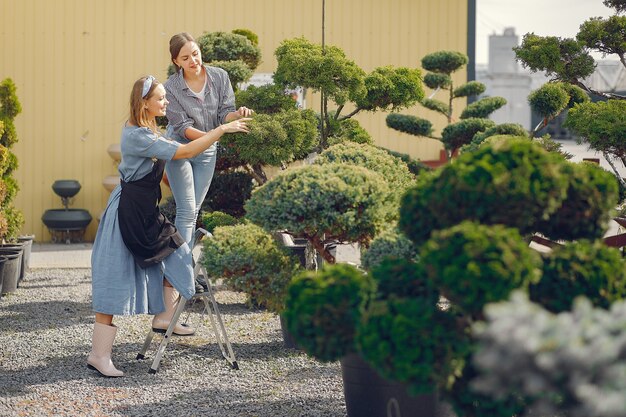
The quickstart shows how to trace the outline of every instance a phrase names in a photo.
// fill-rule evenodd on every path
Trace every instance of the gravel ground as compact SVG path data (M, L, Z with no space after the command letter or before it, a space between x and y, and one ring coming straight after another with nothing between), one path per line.
M195 336L174 339L168 346L158 372L154 374L148 373L159 337L155 337L145 360L139 361L135 359L142 345L152 317L147 315L116 317L114 322L119 328L113 351L113 362L127 374L121 378L104 378L86 367L86 359L90 349L94 317L91 307L91 280L89 269L41 269L29 271L17 291L0 299L0 416L323 416L346 416L340 367L338 363L324 364L311 359L301 352L284 348L278 316L267 312L246 308L244 294L221 290L216 295L240 369L234 371L222 357L208 319L202 324L199 304L191 309L190 323L198 329Z

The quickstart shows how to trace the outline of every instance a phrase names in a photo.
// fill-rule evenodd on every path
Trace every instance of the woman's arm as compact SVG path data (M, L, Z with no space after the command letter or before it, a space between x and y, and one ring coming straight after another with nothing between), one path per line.
M219 126L206 133L187 144L180 145L177 149L172 159L173 160L190 158L195 156L207 149L221 138L226 133L236 133L238 132L247 133L249 130L246 122L252 119L248 118L242 118Z

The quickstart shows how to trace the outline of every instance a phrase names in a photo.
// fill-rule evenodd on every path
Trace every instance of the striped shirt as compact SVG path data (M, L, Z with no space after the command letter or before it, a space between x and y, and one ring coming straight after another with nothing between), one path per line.
M235 111L235 96L227 72L220 68L204 65L207 76L204 102L201 101L187 85L183 77L182 69L171 75L164 84L166 91L166 97L169 102L166 113L168 124L167 132L169 137L181 143L189 143L184 134L186 128L193 127L204 132L208 132L223 123L225 118L228 113Z

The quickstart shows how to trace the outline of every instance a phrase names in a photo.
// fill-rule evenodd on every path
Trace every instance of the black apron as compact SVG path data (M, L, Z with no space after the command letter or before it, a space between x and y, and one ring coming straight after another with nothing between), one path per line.
M121 181L121 192L118 211L118 220L122 238L126 246L133 255L139 266L143 268L156 264L172 253L185 242L173 224L169 222L159 210L158 205L161 199L160 183L163 176L165 161L157 160L154 164L152 171L139 180L129 182Z

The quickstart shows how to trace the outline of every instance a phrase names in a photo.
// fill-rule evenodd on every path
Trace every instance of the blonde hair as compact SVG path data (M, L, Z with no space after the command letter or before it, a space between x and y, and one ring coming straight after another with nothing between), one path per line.
M154 78L146 96L142 97L144 83L148 77L146 76L135 81L130 96L130 108L129 123L136 126L150 128L154 133L159 133L155 118L149 119L145 105L147 101L152 95L155 89L160 83Z

